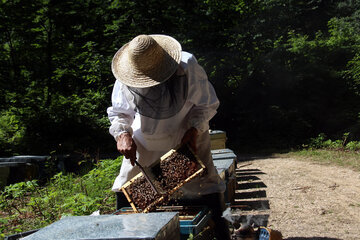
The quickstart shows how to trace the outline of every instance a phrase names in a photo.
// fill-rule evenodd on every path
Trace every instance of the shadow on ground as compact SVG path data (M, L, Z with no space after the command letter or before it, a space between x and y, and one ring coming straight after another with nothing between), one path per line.
M266 197L266 186L261 180L259 176L265 173L258 169L245 169L238 168L236 171L236 186L237 192L235 193L235 197L234 201L231 206L233 210L234 215L236 215L236 223L241 224L247 223L248 224L258 226L267 226L268 222L269 215L267 211L270 209L269 201Z
M342 240L337 238L319 237L292 237L290 238L286 238L283 240Z

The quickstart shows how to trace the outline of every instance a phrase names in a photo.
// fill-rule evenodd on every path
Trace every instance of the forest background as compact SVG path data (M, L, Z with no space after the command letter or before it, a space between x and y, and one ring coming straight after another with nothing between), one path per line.
M191 1L167 0L132 1L124 0L31 0L1 0L0 5L0 153L2 157L20 154L62 154L76 152L86 152L90 154L108 153L116 150L114 140L108 132L109 123L105 109L111 105L111 91L115 80L110 67L113 55L121 46L139 34L165 34L173 36L182 44L183 50L193 53L206 71L217 92L221 105L216 116L211 122L211 128L227 132L228 146L244 151L267 148L280 149L298 148L320 134L328 138L354 140L360 140L360 0L310 0L306 1L290 0L195 0Z

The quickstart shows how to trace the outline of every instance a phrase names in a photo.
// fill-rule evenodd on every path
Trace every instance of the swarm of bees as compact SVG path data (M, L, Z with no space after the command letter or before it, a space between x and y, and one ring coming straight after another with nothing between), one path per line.
M181 183L185 181L188 177L194 174L198 169L196 159L189 149L184 147L179 149L175 152L161 161L155 168L156 175L157 181L153 182L157 187L162 189L164 192L168 192L176 187ZM153 202L161 197L161 195L156 193L151 187L149 183L144 176L140 176L133 181L126 189L133 202L139 209L143 210L151 205ZM161 204L166 204L169 199L166 195ZM153 207L149 211L154 210L155 206L151 206Z
M128 187L128 192L130 195L135 205L139 208L143 210L161 196L155 192L151 187L149 182L148 182L144 176L139 176L141 177L136 178L134 182Z
M170 156L160 163L161 174L159 178L163 189L167 190L171 190L183 181L196 172L196 162L192 161L186 156L177 152L176 152Z

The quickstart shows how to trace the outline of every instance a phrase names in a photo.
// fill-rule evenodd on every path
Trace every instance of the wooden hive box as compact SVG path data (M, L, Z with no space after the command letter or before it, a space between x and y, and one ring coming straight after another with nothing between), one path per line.
M209 210L206 206L161 206L156 209L155 213L156 212L178 212L179 214L180 229L181 239L188 239L190 233L195 236L201 231L202 231L207 224L211 214ZM130 207L123 207L115 214L117 215L132 214L136 212Z
M225 201L227 203L232 203L234 202L235 192L237 184L235 170L236 167L234 159L218 159L213 161L216 168L221 178L225 181L226 185L226 189L224 193Z
M219 130L209 130L211 145L211 150L220 149L225 149L226 145L226 132Z
M157 180L155 184L159 190L165 194L160 195L155 193L147 182L142 172L138 174L122 186L121 189L129 202L135 213L143 212L144 213L152 211L158 206L166 203L175 192L181 188L184 184L189 182L196 177L201 175L205 171L205 167L201 160L198 157L187 145L181 145L163 155L160 159L150 166L149 169L153 174ZM170 178L165 174L169 174L163 166L170 163L172 161L176 161L178 156L182 156L185 160L184 161L190 160L192 168L179 178L174 177ZM166 182L168 179L177 179L177 182L173 183L170 189ZM139 191L145 191L150 194L140 193L142 194L136 194L139 193L133 190L137 188L142 189ZM178 168L174 171L173 175L179 174Z
M13 239L41 240L62 240L73 239L82 240L86 239L90 240L141 240L139 239L148 240L180 240L180 233L179 214L176 212L158 212L158 213L118 215L81 216L69 216L61 219L27 236L18 236L21 238L10 238Z

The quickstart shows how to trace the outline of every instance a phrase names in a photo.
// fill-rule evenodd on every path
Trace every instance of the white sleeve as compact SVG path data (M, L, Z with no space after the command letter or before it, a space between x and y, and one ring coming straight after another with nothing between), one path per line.
M121 133L126 132L133 133L131 126L134 120L135 111L131 104L127 99L125 94L126 88L123 84L116 80L113 88L112 97L112 106L107 109L108 117L111 123L109 130L110 134L116 139Z
M215 91L212 85L208 80L207 75L205 71L197 62L194 56L191 56L187 62L187 67L186 71L189 82L189 87L188 100L194 104L192 108L189 113L189 119L188 123L189 127L194 127L200 132L198 133L202 133L209 129L209 121L213 118L217 111L216 111L220 104Z

